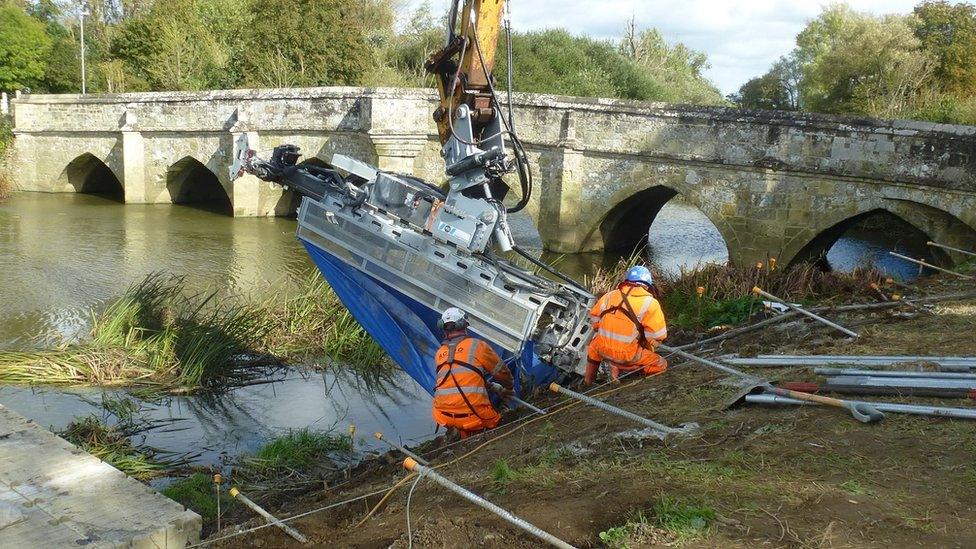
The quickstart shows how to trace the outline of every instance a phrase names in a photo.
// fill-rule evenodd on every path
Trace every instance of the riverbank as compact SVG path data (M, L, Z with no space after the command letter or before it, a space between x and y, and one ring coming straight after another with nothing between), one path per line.
M817 546L883 547L917 545L940 547L966 546L976 535L976 499L970 487L976 478L976 433L971 422L891 414L880 424L864 425L838 410L814 407L771 409L750 406L726 409L725 404L737 390L723 383L721 376L675 360L666 374L599 390L604 401L670 425L696 420L702 426L695 434L662 442L640 431L627 421L587 407L567 405L548 393L536 396L535 403L555 410L545 416L511 422L487 435L441 450L424 453L441 473L578 547L632 547L674 544L688 547ZM746 353L976 355L976 297L925 305L923 313L910 306L829 314L863 335L852 343L807 322L793 322L712 344L698 354ZM394 457L362 465L350 482L276 506L279 517L314 512L291 523L319 546L407 547L407 483L403 483L367 521L362 518L404 474ZM426 481L414 489L409 508L413 540L418 546L536 547L540 544ZM900 290L907 298L975 291L972 282L932 276ZM288 546L294 542L273 528L264 529L216 542L219 547ZM813 379L810 370L764 370L757 373L779 379ZM359 501L315 513L316 509L375 492ZM233 527L210 538L233 534ZM973 406L959 400L944 405Z

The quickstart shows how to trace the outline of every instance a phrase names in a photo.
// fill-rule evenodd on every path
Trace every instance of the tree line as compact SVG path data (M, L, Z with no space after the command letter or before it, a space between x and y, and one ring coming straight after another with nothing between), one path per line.
M828 7L797 36L795 50L777 61L766 74L749 80L729 100L745 108L796 110L833 114L849 114L888 118L907 118L949 123L976 124L976 7L968 3L953 4L940 0L922 2L908 15L875 15L858 12L843 4Z
M431 87L433 82L423 69L426 58L444 44L445 14L434 14L427 3L408 14L398 0L87 0L0 0L0 90L28 89L41 93L77 93L81 86L79 9L85 8L85 53L88 91L113 93L138 91L355 85L366 86ZM513 41L516 90L528 92L717 104L725 102L720 93L701 73L708 67L706 56L681 44L669 44L656 29L639 29L631 22L626 29L626 38L619 42L597 40L558 29L514 34ZM503 54L499 74L507 70Z

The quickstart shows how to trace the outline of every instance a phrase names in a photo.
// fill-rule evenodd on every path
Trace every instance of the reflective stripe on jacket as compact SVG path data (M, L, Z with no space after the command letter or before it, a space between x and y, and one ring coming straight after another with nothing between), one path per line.
M479 415L478 409L486 406L491 407L485 376L491 376L503 385L510 386L512 381L511 373L496 353L486 342L470 337L461 337L445 342L435 355L436 371L436 380L433 405L436 409L455 414L466 414ZM452 345L455 350L451 358Z
M618 289L607 293L595 304L590 313L595 335L592 344L604 358L622 364L632 362L638 358L643 340L650 350L667 337L667 329L663 311L659 303L644 286L624 284Z

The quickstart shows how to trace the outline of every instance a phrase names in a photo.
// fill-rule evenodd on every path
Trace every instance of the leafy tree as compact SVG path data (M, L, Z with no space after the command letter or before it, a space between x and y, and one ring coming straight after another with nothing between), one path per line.
M425 63L430 56L444 45L446 17L435 17L432 13L430 2L425 0L412 14L408 22L400 32L396 32L377 52L381 61L378 65L378 70L367 77L364 83L371 85L414 87L434 87L433 77L426 72Z
M52 46L52 39L46 34L44 24L28 15L21 9L9 3L0 3L0 90L13 90L28 87L36 87L43 79L46 67L46 60Z
M668 43L657 29L648 29L638 33L634 19L629 22L626 35L620 46L621 52L634 61L666 91L662 100L709 104L717 104L722 102L721 92L703 76L702 72L709 67L706 54L689 48L681 42L673 45Z
M915 8L915 34L921 41L923 47L936 58L935 74L943 89L952 94L971 95L976 94L976 7L969 3L951 4L945 1L926 1Z
M797 110L799 106L799 93L800 79L799 66L794 57L781 57L765 75L751 79L741 87L737 94L730 95L730 100L743 108L775 110Z
M354 12L350 2L339 0L252 0L250 8L254 19L244 39L248 53L241 61L245 84L255 86L317 86L357 84L373 65L374 58L361 28L350 24Z
M829 7L797 36L796 56L802 71L801 101L810 110L829 113L855 113L887 117L910 115L918 106L932 82L933 61L921 47L921 43L914 33L914 18L891 15L879 18L856 12L844 5Z
M635 63L620 53L612 43L581 36L573 36L564 30L554 29L539 32L513 33L513 62L516 70L514 80L516 91L594 97L615 97L633 99L656 100L664 97L667 93L660 84L652 79ZM499 55L495 73L501 75L507 72L507 61L504 55Z

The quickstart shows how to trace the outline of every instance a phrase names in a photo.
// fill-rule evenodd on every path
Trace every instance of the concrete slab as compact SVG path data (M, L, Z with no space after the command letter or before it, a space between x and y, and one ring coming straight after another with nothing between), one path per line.
M4 527L0 522L0 548L54 548L58 547L176 549L199 541L202 524L201 517L39 426L0 405L0 507L9 518Z

